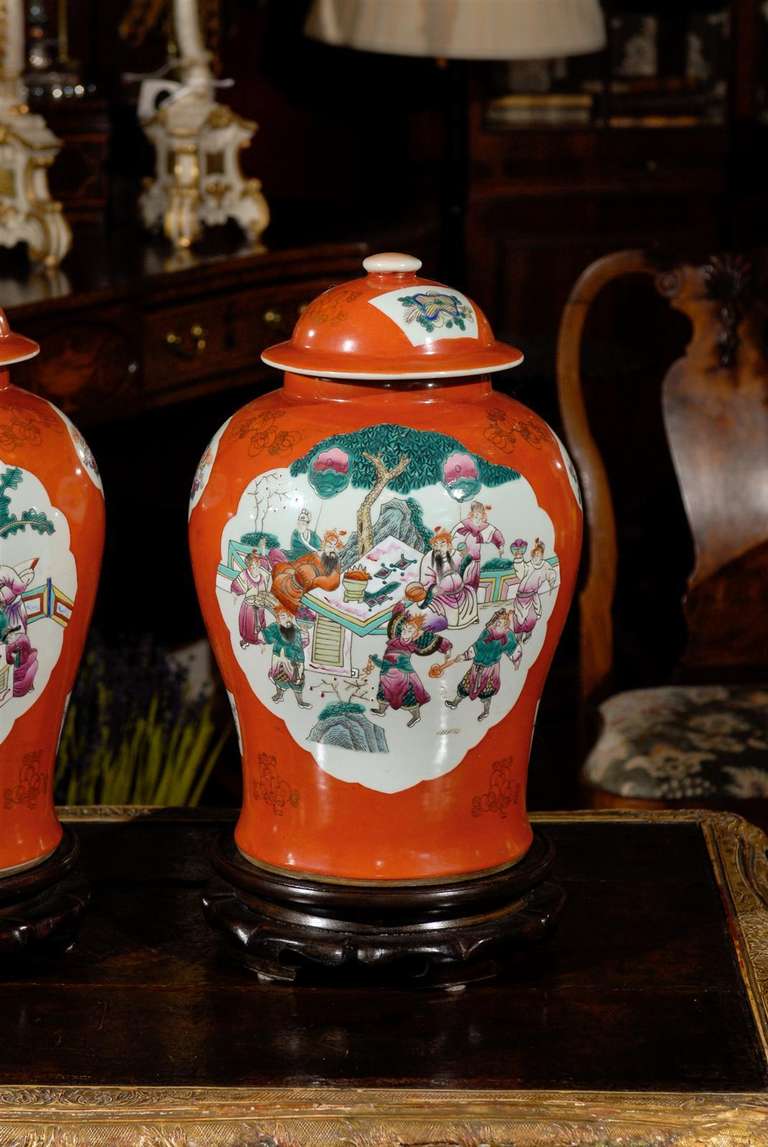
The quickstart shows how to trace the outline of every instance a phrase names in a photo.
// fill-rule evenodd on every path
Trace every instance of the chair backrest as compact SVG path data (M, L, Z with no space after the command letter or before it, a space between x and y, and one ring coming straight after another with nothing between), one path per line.
M591 697L605 690L612 672L614 639L613 614L618 555L615 511L607 471L590 424L582 377L583 334L592 305L608 284L628 275L653 275L657 290L691 321L692 336L683 356L671 365L662 384L662 417L693 545L694 559L684 606L689 641L682 661L690 671L728 670L731 675L768 667L768 371L762 347L764 316L754 290L752 265L737 256L714 257L701 267L687 264L663 270L642 251L626 251L603 257L586 269L571 292L561 320L557 366L559 399L566 438L583 482L588 538L586 574L580 596L580 651L582 696Z

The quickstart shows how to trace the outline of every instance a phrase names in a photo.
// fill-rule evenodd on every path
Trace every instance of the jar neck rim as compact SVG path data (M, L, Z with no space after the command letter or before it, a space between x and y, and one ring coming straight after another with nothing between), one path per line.
M316 376L302 375L286 372L284 376L284 389L287 394L305 400L320 400L341 402L358 401L375 398L376 404L393 405L428 404L451 397L463 402L481 400L494 392L490 378L440 378L414 381L393 379L370 382L361 380L337 381Z

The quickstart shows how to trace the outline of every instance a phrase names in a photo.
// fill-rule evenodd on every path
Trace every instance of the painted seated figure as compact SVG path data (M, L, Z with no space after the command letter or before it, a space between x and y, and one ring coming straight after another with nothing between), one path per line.
M272 593L283 606L294 615L299 611L302 597L311 590L317 588L332 590L339 586L341 578L339 555L346 531L328 530L323 536L320 552L311 551L291 561L276 563L272 571Z
M426 594L420 603L422 607L445 619L448 628L456 629L463 628L478 621L478 603L476 589L465 581L465 573L473 561L462 545L454 546L454 540L447 530L436 528L430 540L430 548L421 561L419 572L419 582L426 589Z

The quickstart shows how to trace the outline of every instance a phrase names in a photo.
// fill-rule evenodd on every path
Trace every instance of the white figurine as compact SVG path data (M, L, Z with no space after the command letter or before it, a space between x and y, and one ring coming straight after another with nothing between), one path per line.
M24 14L22 0L5 0L5 18L0 25L0 185L0 245L10 247L26 241L30 258L50 268L57 267L71 247L72 235L60 203L51 199L48 184L48 171L62 145L48 128L42 116L31 113L25 103L26 93L21 77L24 59Z
M181 82L145 80L139 98L139 118L156 151L156 176L148 181L139 203L144 222L150 228L161 224L165 234L177 248L186 249L201 235L202 227L224 223L232 217L256 244L269 221L269 210L258 179L244 179L239 164L239 150L248 145L258 125L235 114L228 106L216 102L209 54L203 45L197 0L173 0L173 23L180 56Z

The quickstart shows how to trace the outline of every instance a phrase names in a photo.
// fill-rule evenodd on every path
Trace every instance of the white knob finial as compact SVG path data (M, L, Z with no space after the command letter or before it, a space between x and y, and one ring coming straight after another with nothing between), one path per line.
M385 252L366 257L363 261L363 268L370 273L416 273L422 266L421 260L411 255L394 252Z

